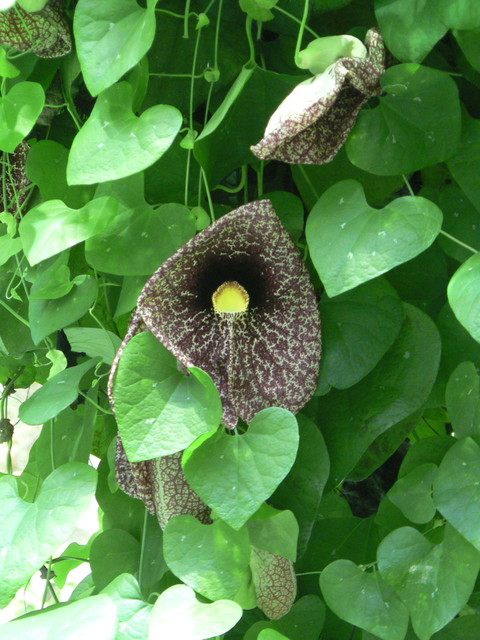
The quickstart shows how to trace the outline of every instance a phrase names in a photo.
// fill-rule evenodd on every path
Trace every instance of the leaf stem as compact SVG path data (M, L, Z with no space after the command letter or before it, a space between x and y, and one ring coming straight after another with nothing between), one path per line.
M80 395L91 404L98 410L105 414L109 415L113 415L114 414L110 411L109 411L102 407L86 394L80 390L79 391L79 395Z
M140 554L139 562L138 581L140 588L142 588L143 574L143 566L145 550L148 513L147 509L145 508L143 525L142 530L142 534Z
M246 18L245 27L246 35L249 48L250 55L248 60L245 66L248 67L253 67L255 64L255 48L252 35L252 18L247 14Z
M477 254L479 250L477 250L458 239L442 229L439 233L443 235L460 246L473 253L473 254Z
M309 11L309 0L304 0L304 9L302 18L300 22L300 28L298 33L295 51L294 59L296 59L302 45L303 34L305 29Z
M23 318L17 313L6 303L1 299L0 300L0 305L1 305L8 311L18 320L24 324L26 326L30 328L30 325L28 321L27 321Z
M204 184L207 198L209 206L211 220L213 224L214 220L215 222L215 215L210 191L205 172L202 166L200 166L200 170Z
M188 27L188 23L190 11L190 0L186 0L185 6L185 10L183 18L184 20L184 25L183 38L187 39L189 38Z
M319 575L323 572L321 570L319 571L306 572L298 573L294 574L298 577L298 576L315 575Z
M283 14L298 24L302 24L302 21L298 18L289 12L282 8L277 5L271 8L275 10L276 10ZM320 38L319 34L318 34L312 29L307 25L305 23L305 30L307 31L316 38Z

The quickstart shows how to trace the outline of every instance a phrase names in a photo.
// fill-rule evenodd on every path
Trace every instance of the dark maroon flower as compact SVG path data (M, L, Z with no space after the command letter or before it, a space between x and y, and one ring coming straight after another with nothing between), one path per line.
M379 79L385 69L385 53L381 36L374 28L367 33L365 42L368 52L367 58L353 57L341 57L328 67L324 72L301 83L288 95L269 120L262 140L250 148L259 159L275 159L290 163L309 164L321 164L332 160L345 141L363 104L372 96L380 93Z

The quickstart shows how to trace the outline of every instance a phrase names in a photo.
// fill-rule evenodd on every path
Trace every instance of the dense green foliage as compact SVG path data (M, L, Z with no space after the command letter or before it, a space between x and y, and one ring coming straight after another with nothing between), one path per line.
M0 454L7 462L0 480L0 606L4 607L44 564L45 596L32 615L0 626L0 639L203 640L466 640L480 637L480 256L480 3L468 0L142 0L65 0L65 16L57 0L0 0L0 149L2 156L0 235ZM148 332L130 340L121 357L114 390L115 418L107 396L107 377L143 285L156 268L210 222L247 202L269 197L304 259L318 296L322 323L322 354L317 390L299 414L269 406L233 433L221 426L221 401L211 378L201 369L179 370L173 355ZM344 146L329 164L306 165L256 159L249 148L261 139L270 116L294 86L358 46L337 38L300 53L317 37L350 33L363 41L368 28L378 27L387 49L387 69L380 79L381 90L363 106ZM181 462L186 479L213 512L213 524L203 524L189 514L175 516L162 531L141 501L123 494L116 481L114 455L117 419L129 460L142 461L185 451ZM269 553L293 563L299 587L293 608L278 620L269 620L256 605L261 588L251 575ZM12 475L11 445L31 425L44 425L21 475ZM101 517L100 529L87 544L66 546L95 495ZM67 601L44 608L47 594L59 594L70 568L88 562L91 569ZM12 391L42 385L23 402L13 431L6 414L15 406ZM99 457L98 471L88 463Z

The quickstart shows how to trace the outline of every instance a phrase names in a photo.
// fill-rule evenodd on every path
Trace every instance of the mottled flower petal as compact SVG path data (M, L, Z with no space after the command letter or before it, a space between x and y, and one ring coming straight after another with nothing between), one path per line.
M269 618L275 620L281 618L289 612L295 600L297 589L296 578L293 563L285 558L267 551L252 547L250 565L252 573L252 578L256 594L257 605L265 614Z
M321 164L330 161L340 149L354 124L360 108L372 96L380 93L379 77L384 73L384 46L380 35L374 28L367 33L365 43L369 53L365 59L349 57L340 58L319 75L300 83L287 97L272 116L267 125L264 136L260 142L250 148L259 159L275 159L290 163L313 164Z
M195 236L166 261L148 281L139 297L137 311L146 327L172 352L183 365L200 367L212 377L221 395L223 406L223 422L233 428L239 417L248 422L261 409L271 406L279 406L296 412L306 403L315 389L320 355L320 326L317 304L308 273L293 243L267 199L245 205L227 214ZM212 296L223 282L237 282L245 289L249 297L248 309L241 313L217 313L212 306Z
M54 58L63 56L71 52L71 37L66 17L63 8L63 0L50 0L41 11L33 12L28 12L17 5L5 11L0 11L0 43L11 47L19 51L30 50L38 56L44 58Z
M6 163L5 182L5 194L3 191L3 185L0 183L0 211L6 210L16 217L21 216L21 207L28 194L27 188L31 182L25 173L26 160L30 147L26 141L22 141L15 149L12 154L1 154L2 163Z

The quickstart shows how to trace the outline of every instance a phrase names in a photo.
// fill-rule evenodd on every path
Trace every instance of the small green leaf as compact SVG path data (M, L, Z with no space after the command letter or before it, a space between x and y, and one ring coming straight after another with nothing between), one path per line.
M169 569L184 582L198 593L211 600L226 598L232 600L249 574L250 547L248 533L245 527L236 531L220 520L216 521L212 524L201 524L195 517L188 515L180 515L169 521L164 532L163 543L164 557Z
M20 237L13 238L9 236L0 236L0 266L3 266L12 256L17 254L22 248L22 243Z
M262 22L274 19L274 14L270 10L279 0L239 0L240 8L253 20Z
M126 82L120 82L107 89L98 97L90 117L77 134L72 144L67 167L67 181L69 185L84 184L92 184L126 177L147 168L162 156L172 143L182 124L182 117L179 111L171 106L158 104L146 110L138 117L132 113L133 88Z
M480 342L480 288L479 284L480 272L480 253L477 253L464 262L454 274L449 283L447 291L449 303L458 320L468 331L474 339Z
M8 60L6 52L4 48L0 46L0 76L7 78L13 78L19 75L20 71ZM0 9L8 8L0 4ZM11 3L14 4L14 0Z
M145 602L141 592L137 581L133 575L129 574L122 574L117 577L106 587L102 590L102 594L109 596L117 608L119 627L115 640L144 640L147 636L150 617L153 606Z
M200 435L217 427L221 418L221 405L218 393L210 377L199 369L192 368L189 376L179 372L175 358L151 333L145 332L132 338L125 348L120 359L114 383L114 401L119 430L129 461L140 461L174 453L183 450Z
M92 200L79 210L70 209L61 200L55 200L42 203L31 209L22 219L19 226L19 231L25 254L30 264L34 265L105 230L113 221L116 217L118 212L118 203L112 198L106 197Z
M48 0L17 0L17 4L21 7L26 11L30 12L34 12L42 10L46 4L47 4Z
M72 403L77 398L79 385L83 375L93 367L97 362L96 360L89 360L82 364L66 369L57 374L48 380L42 387L37 390L21 404L19 411L19 416L22 421L28 424L42 424L55 416Z
M477 440L480 438L480 382L478 373L474 364L470 362L463 362L455 369L448 380L445 397L448 412L455 436L458 438L469 436Z
M295 418L291 412L280 408L269 408L261 411L254 416L246 433L242 435L227 435L222 429L207 438L199 439L184 455L183 463L185 475L189 483L207 505L211 507L222 519L235 529L241 528L246 521L272 493L294 464L298 446L298 426Z
M381 577L394 588L408 609L413 628L420 640L429 640L430 636L443 627L460 611L467 602L473 589L480 565L480 554L448 524L445 528L443 541L436 546L415 529L408 527L399 528L387 535L378 547L378 565Z
M29 179L37 185L44 201L53 200L60 200L73 209L81 208L93 198L93 186L68 186L66 179L66 169L69 150L61 144L53 140L40 140L33 144L28 154L26 163L25 172Z
M46 260L36 269L34 278L30 293L29 299L55 299L64 297L71 291L74 286L74 282L70 280L70 269L67 265L70 253L66 251L50 260Z
M141 553L141 547L139 542L129 533L123 529L112 528L102 532L93 540L90 552L90 562L93 580L98 591L103 589L122 573L129 573L133 574L138 571Z
M122 76L139 62L151 47L155 33L155 6L158 0L148 0L145 8L140 7L135 0L102 0L101 4L95 0L78 0L74 17L74 34L77 47L77 52L85 84L92 95L96 96L119 80Z
M347 388L358 382L374 368L397 337L404 318L403 306L394 288L382 277L363 284L334 298L323 297L320 304L320 312L322 323L322 339L323 347L318 386L321 392L326 392L331 386L341 389Z
M378 573L366 573L349 560L337 560L323 569L320 578L320 585L322 593L327 605L337 616L351 624L366 630L383 640L403 640L407 630L408 622L408 614L406 608L389 584L383 581Z
M478 179L478 175L480 163L480 119L472 118L466 112L462 112L462 130L460 142L455 154L448 162L448 167L454 179L478 211L480 210L480 187Z
M97 292L97 283L94 277L89 275L80 275L73 279L73 289L66 295L60 298L52 299L31 299L29 303L29 309L28 313L32 338L36 345L44 338L56 330L64 328L84 315L94 302Z
M432 484L438 467L434 464L426 463L417 467L407 474L398 479L387 494L391 502L397 506L410 521L419 524L424 524L430 522L433 518L436 512L436 508L433 502L432 493Z
M242 616L242 608L236 603L230 600L219 600L210 604L202 604L196 599L194 591L186 585L174 585L163 592L156 601L153 609L149 627L148 640L157 640L161 638L175 638L175 640L205 640L223 634L234 626Z
M14 596L17 591L60 545L68 540L91 503L96 486L96 471L86 464L71 462L58 468L46 478L34 503L28 503L19 498L15 479L11 476L0 477L0 497L2 504L2 511L0 517L0 529L2 533L0 541L0 570L2 577L0 588L0 607L7 605Z
M90 357L94 358L98 356L107 364L112 364L113 359L121 343L121 339L113 332L97 328L72 327L64 330L73 352L85 353Z
M297 544L299 528L294 514L288 510L279 510L275 509L269 505L265 504L247 521L247 526L252 546L286 558L293 562L297 559Z
M425 198L408 196L398 198L379 210L368 205L361 185L353 179L339 182L323 193L311 212L306 224L306 235L312 259L329 296L335 296L377 276L414 257L431 245L441 229L442 213L436 205Z
M66 640L66 638L72 638L80 632L84 636L92 639L97 638L104 640L121 640L117 633L118 626L117 611L113 602L107 595L95 595L55 608L50 609L36 615L12 621L0 626L0 640L32 640L32 630L36 640Z
M362 110L346 144L347 155L352 163L364 170L379 175L407 174L448 159L454 154L459 143L461 123L460 103L455 82L445 73L436 69L413 64L401 64L389 68L380 80L384 92L375 108ZM443 109L437 109L440 102Z
M467 437L459 441L447 451L441 463L433 485L435 505L448 522L454 527L473 545L480 550L480 448L471 438Z
M407 62L421 62L438 41L443 37L447 30L446 24L442 18L439 10L442 0L429 0L427 5L421 0L375 0L375 14L383 37L388 48L397 59ZM444 0L450 4L451 0Z
M45 100L45 95L42 87L39 83L33 82L19 82L12 87L7 94L0 98L0 150L5 152L12 153L21 141L28 135L35 123L43 108Z

